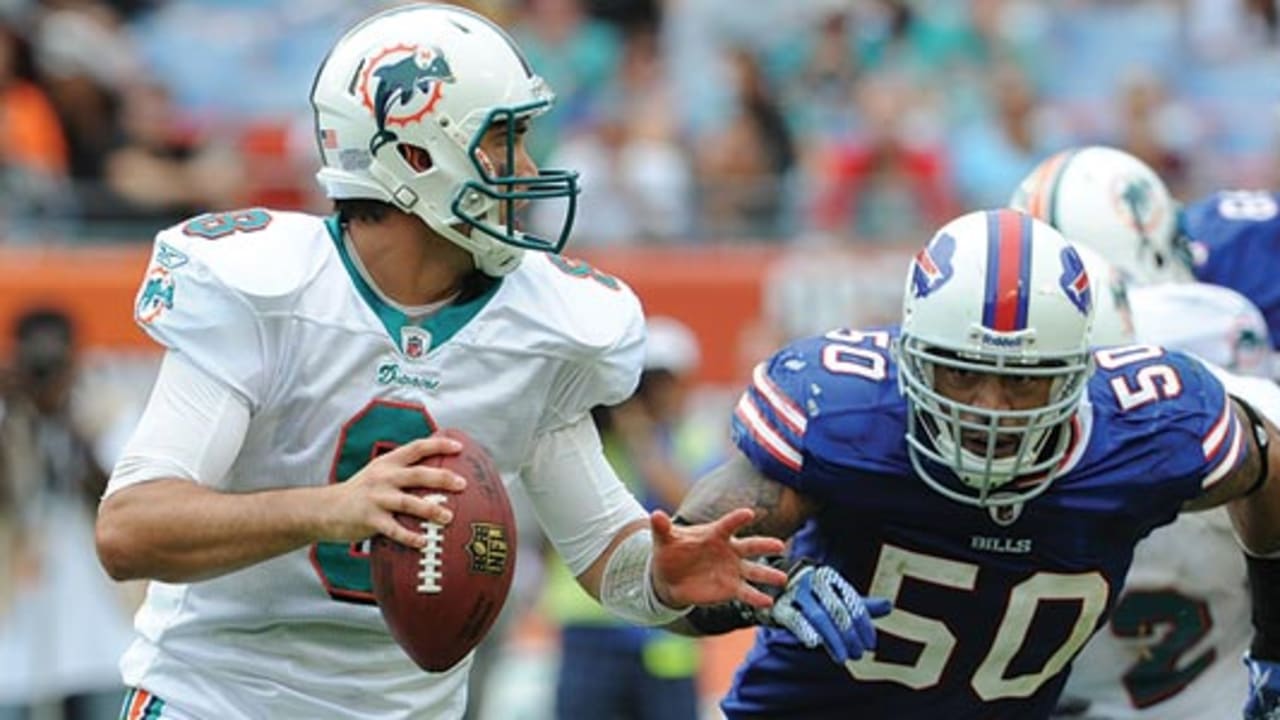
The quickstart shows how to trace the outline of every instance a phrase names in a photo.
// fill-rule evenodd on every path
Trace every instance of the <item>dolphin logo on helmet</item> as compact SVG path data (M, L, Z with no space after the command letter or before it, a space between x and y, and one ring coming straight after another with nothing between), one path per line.
M438 48L424 49L407 45L398 45L383 50L370 60L361 76L363 101L374 113L377 131L370 141L369 151L374 154L383 145L398 140L397 134L387 128L392 125L406 125L419 119L433 110L441 95L443 83L453 83L455 79L448 61ZM370 97L369 84L376 81L376 88Z

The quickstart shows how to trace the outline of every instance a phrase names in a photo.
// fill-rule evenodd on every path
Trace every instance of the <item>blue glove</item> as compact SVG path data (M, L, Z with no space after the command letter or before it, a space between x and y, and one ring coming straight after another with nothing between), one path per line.
M864 599L833 567L802 564L793 570L786 587L769 612L769 620L793 633L805 647L815 648L821 645L836 664L842 665L848 660L857 660L864 652L875 649L875 632L872 619L887 614L891 608L890 600L880 598Z
M1249 695L1243 710L1243 720L1280 720L1280 663L1264 660L1256 660L1246 654L1243 660L1249 672L1250 688Z

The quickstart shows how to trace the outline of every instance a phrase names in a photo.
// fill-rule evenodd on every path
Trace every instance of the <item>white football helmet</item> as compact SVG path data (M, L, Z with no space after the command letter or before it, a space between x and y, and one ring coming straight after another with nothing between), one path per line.
M1020 184L1010 201L1010 206L1028 213L1054 227L1071 241L1097 250L1112 264L1141 284L1192 281L1189 249L1178 228L1179 207L1158 175L1142 161L1128 153L1110 147L1092 146L1057 153L1039 164Z
M576 207L577 172L545 169L535 175L517 176L514 138L518 124L549 109L555 95L535 73L505 31L478 14L450 5L412 4L373 15L346 33L334 46L317 73L311 95L323 167L317 176L330 199L376 199L417 215L436 232L471 252L480 270L497 277L516 268L524 248L558 253L568 236ZM564 221L557 237L541 238L515 228L516 204L553 198L567 198ZM478 148L482 137L495 125L507 131L507 157L490 158Z
M899 361L899 376L908 404L908 452L919 475L932 488L955 501L981 506L1012 505L1044 493L1069 447L1071 423L1092 370L1089 347L1093 310L1093 289L1080 255L1056 230L1026 214L1006 209L970 213L947 223L912 261L907 275L901 336L895 348ZM935 369L941 366L974 373L1052 379L1048 403L1031 409L993 409L949 399L935 389ZM960 482L949 481L940 473L948 468ZM985 447L985 453L970 449L976 442Z

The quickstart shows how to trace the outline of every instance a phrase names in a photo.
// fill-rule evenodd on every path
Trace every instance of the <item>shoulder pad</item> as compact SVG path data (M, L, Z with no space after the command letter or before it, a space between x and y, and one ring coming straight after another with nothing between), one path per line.
M1188 499L1224 477L1244 459L1244 433L1224 387L1203 362L1185 353L1150 345L1134 345L1101 349L1095 352L1097 370L1090 384L1090 398L1096 414L1107 416L1113 431L1133 436L1148 460L1156 464L1151 473L1155 477L1172 480L1181 478L1191 483Z
M551 395L554 405L547 430L556 424L570 422L597 405L614 405L632 395L638 382L644 355L644 319L641 304L627 284L578 260L540 253L530 253L516 270L504 280L503 310L522 331L510 340L525 350L564 360Z
M216 276L225 286L249 296L272 297L289 294L303 285L316 274L328 256L328 247L334 240L323 218L299 213L270 211L258 208L229 212L203 214L161 232L156 239L157 253L162 252L172 259L184 258Z

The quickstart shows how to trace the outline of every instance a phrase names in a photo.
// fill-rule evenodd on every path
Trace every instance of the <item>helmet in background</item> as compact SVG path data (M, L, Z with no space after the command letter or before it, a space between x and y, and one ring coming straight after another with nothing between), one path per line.
M1133 155L1110 147L1091 146L1057 153L1039 164L1020 184L1010 201L1011 207L1028 213L1054 227L1071 242L1092 248L1139 284L1192 281L1189 252L1178 230L1178 207L1164 183L1150 167Z

